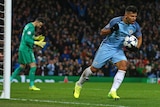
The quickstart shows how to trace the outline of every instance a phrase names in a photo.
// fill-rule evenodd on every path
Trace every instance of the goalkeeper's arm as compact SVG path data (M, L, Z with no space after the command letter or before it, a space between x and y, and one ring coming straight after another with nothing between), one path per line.
M46 45L46 44L47 43L42 40L38 41L34 41L34 44L41 47L42 48Z

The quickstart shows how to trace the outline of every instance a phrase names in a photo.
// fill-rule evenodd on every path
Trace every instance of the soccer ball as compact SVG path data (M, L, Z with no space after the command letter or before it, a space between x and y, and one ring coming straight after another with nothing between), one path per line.
M123 43L124 46L130 48L133 46L135 46L136 47L138 43L138 39L133 35L129 36L126 36Z

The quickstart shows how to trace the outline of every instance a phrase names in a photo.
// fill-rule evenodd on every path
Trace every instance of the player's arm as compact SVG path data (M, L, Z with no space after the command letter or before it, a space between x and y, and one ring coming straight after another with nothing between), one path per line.
M142 44L142 35L139 24L137 22L136 25L136 29L137 27L135 35L137 37L138 41L138 43L136 47L134 46L131 47L133 48L128 48L128 50L132 51L136 51L134 52L138 51Z
M101 35L107 35L113 33L115 31L119 30L119 27L116 20L114 19L112 19L105 27L101 29L100 34Z
M107 35L111 33L110 29L103 28L102 30L101 28L100 35Z
M138 23L135 24L137 29L136 28L136 33L135 34L138 40L137 48L139 49L141 47L142 43L142 34L141 29Z
M25 36L24 40L25 38L25 43L29 46L33 46L34 42L34 40L32 36L33 35L33 31L31 29L27 29L25 32L27 33L23 34Z
M142 44L142 36L140 36L137 38L138 40L137 48L140 48Z
M34 44L41 47L42 49L45 45L47 43L43 41L44 39L39 40L41 41L35 41L32 35L34 35L33 32L35 32L31 30L33 29L28 29L26 33L27 33L25 37L26 44L29 46L33 46Z

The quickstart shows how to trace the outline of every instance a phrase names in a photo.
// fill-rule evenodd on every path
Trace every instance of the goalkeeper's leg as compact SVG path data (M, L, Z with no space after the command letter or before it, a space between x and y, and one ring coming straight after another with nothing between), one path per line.
M16 68L12 74L11 78L10 76L10 81L12 81L20 72L21 71L26 67L23 65L21 65L17 68Z
M29 90L34 90L32 91L41 90L34 85L34 81L35 77L36 67L35 63L30 64L34 66L31 66L30 68L29 75L30 81L30 85Z

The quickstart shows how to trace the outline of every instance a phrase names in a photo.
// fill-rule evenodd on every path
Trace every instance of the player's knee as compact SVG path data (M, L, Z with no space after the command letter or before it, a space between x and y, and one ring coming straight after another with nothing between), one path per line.
M119 68L118 69L118 70L127 71L127 67L121 67Z
M119 70L121 70L126 71L127 69L127 61L120 61L122 62L118 62L116 65Z
M37 67L36 64L37 63L30 63L30 67Z
M23 70L26 66L26 65L20 64L20 66Z
M90 68L93 73L97 72L98 70L99 69L92 66Z
M126 71L127 69L127 65L120 65L116 67L119 69L117 70L121 70Z

